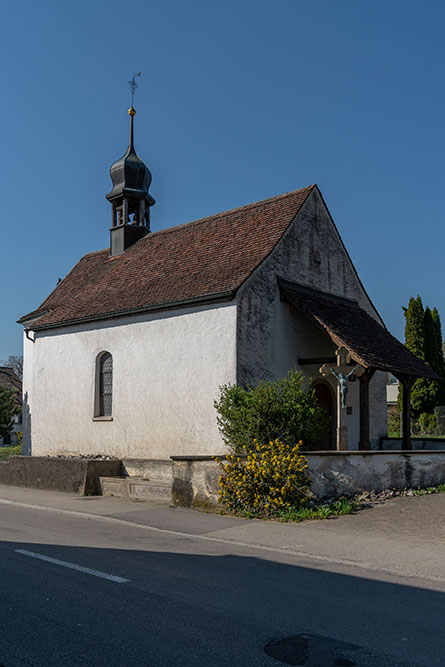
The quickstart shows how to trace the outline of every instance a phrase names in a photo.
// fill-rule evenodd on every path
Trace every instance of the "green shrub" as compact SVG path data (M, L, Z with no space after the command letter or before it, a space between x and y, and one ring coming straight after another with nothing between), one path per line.
M308 500L310 480L307 470L307 459L300 454L301 443L290 447L277 439L265 445L255 441L249 450L246 458L240 458L230 454L226 456L226 464L216 457L222 473L219 479L219 500L229 511L244 514L250 517L277 517L283 510L304 505Z
M13 425L13 417L16 410L16 403L15 396L11 389L3 385L0 385L0 437L4 438L9 435Z
M437 430L437 425L436 418L434 414L423 413L419 416L418 423L419 421L420 435L423 436L431 436L436 434Z
M400 413L388 413L388 435L391 437L400 436Z
M233 453L242 453L247 451L255 440L262 444L279 439L291 447L302 441L306 450L314 450L320 448L320 440L327 417L317 400L314 390L300 372L290 371L286 377L268 382L264 381L255 386L251 386L246 389L237 385L225 385L220 388L220 398L214 404L218 414L217 421L225 443Z
M17 456L21 455L21 447L20 445L16 445L14 446L4 446L0 447L0 460L4 460L8 458L13 455Z

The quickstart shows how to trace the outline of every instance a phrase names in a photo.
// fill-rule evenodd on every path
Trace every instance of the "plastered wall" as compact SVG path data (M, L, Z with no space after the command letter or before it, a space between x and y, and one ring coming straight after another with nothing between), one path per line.
M291 368L300 368L308 377L319 378L318 366L298 366L298 359L304 357L333 356L336 347L326 334L313 325L293 307L280 299L277 276L319 290L354 300L376 320L381 321L361 284L330 216L318 191L314 190L293 222L274 250L247 281L238 293L237 345L237 382L243 384L254 384L261 380L285 375ZM373 448L377 448L380 436L387 434L385 373L376 372L370 384L370 398L371 442ZM359 436L359 405L358 382L349 384L348 404L354 413L348 418L349 444L350 449L357 449Z
M167 459L170 455L224 453L224 447L217 426L213 400L217 398L219 384L236 381L236 353L235 349L236 305L235 301L226 304L191 308L54 330L34 334L34 343L25 337L24 412L24 451L34 455L67 453L78 454L111 454L120 458L142 458ZM113 355L113 421L94 421L95 357L105 349Z

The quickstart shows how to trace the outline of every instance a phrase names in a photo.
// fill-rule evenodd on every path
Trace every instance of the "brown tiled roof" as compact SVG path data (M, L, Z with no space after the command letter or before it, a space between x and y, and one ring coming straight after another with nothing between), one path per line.
M336 344L345 347L349 352L353 360L365 367L390 372L396 375L408 375L416 377L428 377L434 379L439 379L432 369L414 355L382 326L354 302L331 295L326 295L304 287L280 280L281 291L285 298L311 318L315 320L329 335Z
M136 312L156 307L162 308L175 303L217 295L230 297L274 248L315 186L302 189L186 224L149 234L119 256L110 257L108 249L85 255L38 309L20 319L23 324L33 317L32 327L36 329L89 319L96 319L132 311Z
M21 409L22 401L22 383L21 381L12 368L8 367L0 366L0 385L6 386L14 392L16 399L17 406Z

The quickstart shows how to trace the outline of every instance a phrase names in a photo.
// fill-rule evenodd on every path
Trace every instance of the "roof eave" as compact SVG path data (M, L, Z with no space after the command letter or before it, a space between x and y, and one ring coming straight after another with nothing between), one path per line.
M39 325L31 326L26 326L33 322L18 322L24 325L25 330L39 331L73 325L112 319L151 312L157 312L179 308L183 308L192 305L200 305L223 302L232 300L236 294L237 289L217 293L170 302L162 304L157 304L107 313L72 319Z
M425 377L431 380L444 381L426 364L420 359L415 358L423 367L423 369L413 368L409 371L399 371L395 367L385 363L377 363L364 359L339 333L334 330L325 322L323 318L314 313L308 312L306 308L296 301L291 298L287 290L295 290L306 295L348 306L362 310L355 301L327 293L278 278L278 281L282 298L289 300L300 312L311 320L320 330L324 331L337 346L347 348L352 360L367 369L393 373L397 378L399 375L408 377L419 378ZM363 311L367 316L389 336L393 338L386 328L376 321L365 311ZM400 346L404 345L395 339ZM409 350L405 350L412 355Z
M42 311L37 315L33 314L29 315L26 315L22 317L18 320L16 321L17 323L23 325L26 329L27 325L32 324L32 322L42 318L44 315L48 314L49 310L44 310L46 311Z

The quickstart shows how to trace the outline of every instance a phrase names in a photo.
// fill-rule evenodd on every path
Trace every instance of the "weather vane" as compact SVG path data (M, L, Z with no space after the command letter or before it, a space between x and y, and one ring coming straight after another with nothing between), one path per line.
M134 99L134 95L136 90L138 87L136 80L137 77L141 77L142 73L143 72L135 73L133 71L133 76L131 80L128 82L131 90L131 108L133 108Z

